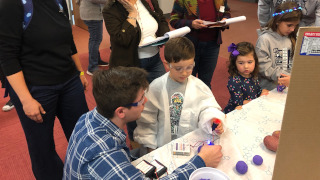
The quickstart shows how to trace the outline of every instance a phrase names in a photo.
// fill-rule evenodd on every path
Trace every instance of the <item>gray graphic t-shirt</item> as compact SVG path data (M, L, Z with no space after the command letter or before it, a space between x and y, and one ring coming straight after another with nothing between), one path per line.
M177 136L179 129L179 123L182 109L184 100L184 96L187 83L187 79L185 82L181 83L175 81L168 77L167 84L167 89L169 101L170 123L171 121L171 136L172 140L177 138Z
M275 48L274 47L273 51L275 59L275 61L276 65L280 67L284 70L288 72L291 72L293 61L293 59L291 57L290 50L289 50L286 48L281 49Z

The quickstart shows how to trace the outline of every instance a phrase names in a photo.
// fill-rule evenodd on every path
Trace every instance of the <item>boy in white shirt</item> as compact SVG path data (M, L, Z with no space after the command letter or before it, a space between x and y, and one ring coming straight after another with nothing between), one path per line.
M199 79L191 75L194 65L195 50L192 42L184 37L170 39L166 44L164 52L166 61L165 65L169 67L170 71L153 81L150 85L149 90L145 93L148 100L142 113L141 118L137 120L137 127L134 132L134 140L145 147L147 147L149 152L168 143L172 140L180 137L198 128L199 127L208 134L212 134L212 123L217 119L223 121L225 118L225 114L221 112L221 108L216 101L210 89ZM220 123L215 130L216 133L221 134L224 132L222 123Z

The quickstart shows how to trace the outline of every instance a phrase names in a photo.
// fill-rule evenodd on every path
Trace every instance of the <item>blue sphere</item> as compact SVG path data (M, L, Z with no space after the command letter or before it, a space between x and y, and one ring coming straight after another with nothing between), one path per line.
M255 155L253 158L253 160L254 164L259 165L261 165L263 162L263 158L259 155Z
M248 168L247 164L243 161L238 161L236 165L236 170L241 174L245 174L247 172Z

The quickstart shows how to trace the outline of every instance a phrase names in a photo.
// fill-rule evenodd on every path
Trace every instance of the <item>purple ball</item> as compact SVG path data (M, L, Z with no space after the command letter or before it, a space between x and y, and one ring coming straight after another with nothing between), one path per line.
M247 172L248 168L247 164L243 161L238 161L236 165L236 170L241 174L245 174Z
M277 85L277 91L279 92L283 92L286 87L287 86L281 85Z
M255 155L253 158L253 160L254 164L259 165L261 165L263 162L263 158L259 155Z
M212 142L208 140L207 143L209 145L214 145L214 142ZM201 146L199 146L198 149L198 153L199 153L203 145Z

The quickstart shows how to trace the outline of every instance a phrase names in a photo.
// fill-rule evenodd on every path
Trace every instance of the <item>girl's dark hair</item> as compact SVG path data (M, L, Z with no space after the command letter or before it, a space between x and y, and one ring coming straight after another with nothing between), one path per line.
M255 52L255 47L249 42L241 42L237 44L236 43L237 49L237 50L240 54L237 56L234 56L231 51L229 58L229 62L228 71L231 76L238 75L239 75L236 65L236 61L238 56L246 56L247 55L252 53L255 62L255 66L254 70L251 74L253 78L257 78L259 70L258 59L258 58Z
M272 31L277 32L278 24L282 22L286 22L301 21L302 17L302 12L299 8L298 10L299 5L295 2L288 1L288 2L283 3L276 7L275 13L278 13L285 12L285 13L278 15L277 15L270 19L270 20L267 25L266 25L268 29L272 29ZM291 55L293 56L295 48L297 31L298 31L299 27L299 25L297 25L295 29L288 37L290 38L292 45L292 53ZM286 10L289 10L294 8L298 9L290 12L286 12Z

